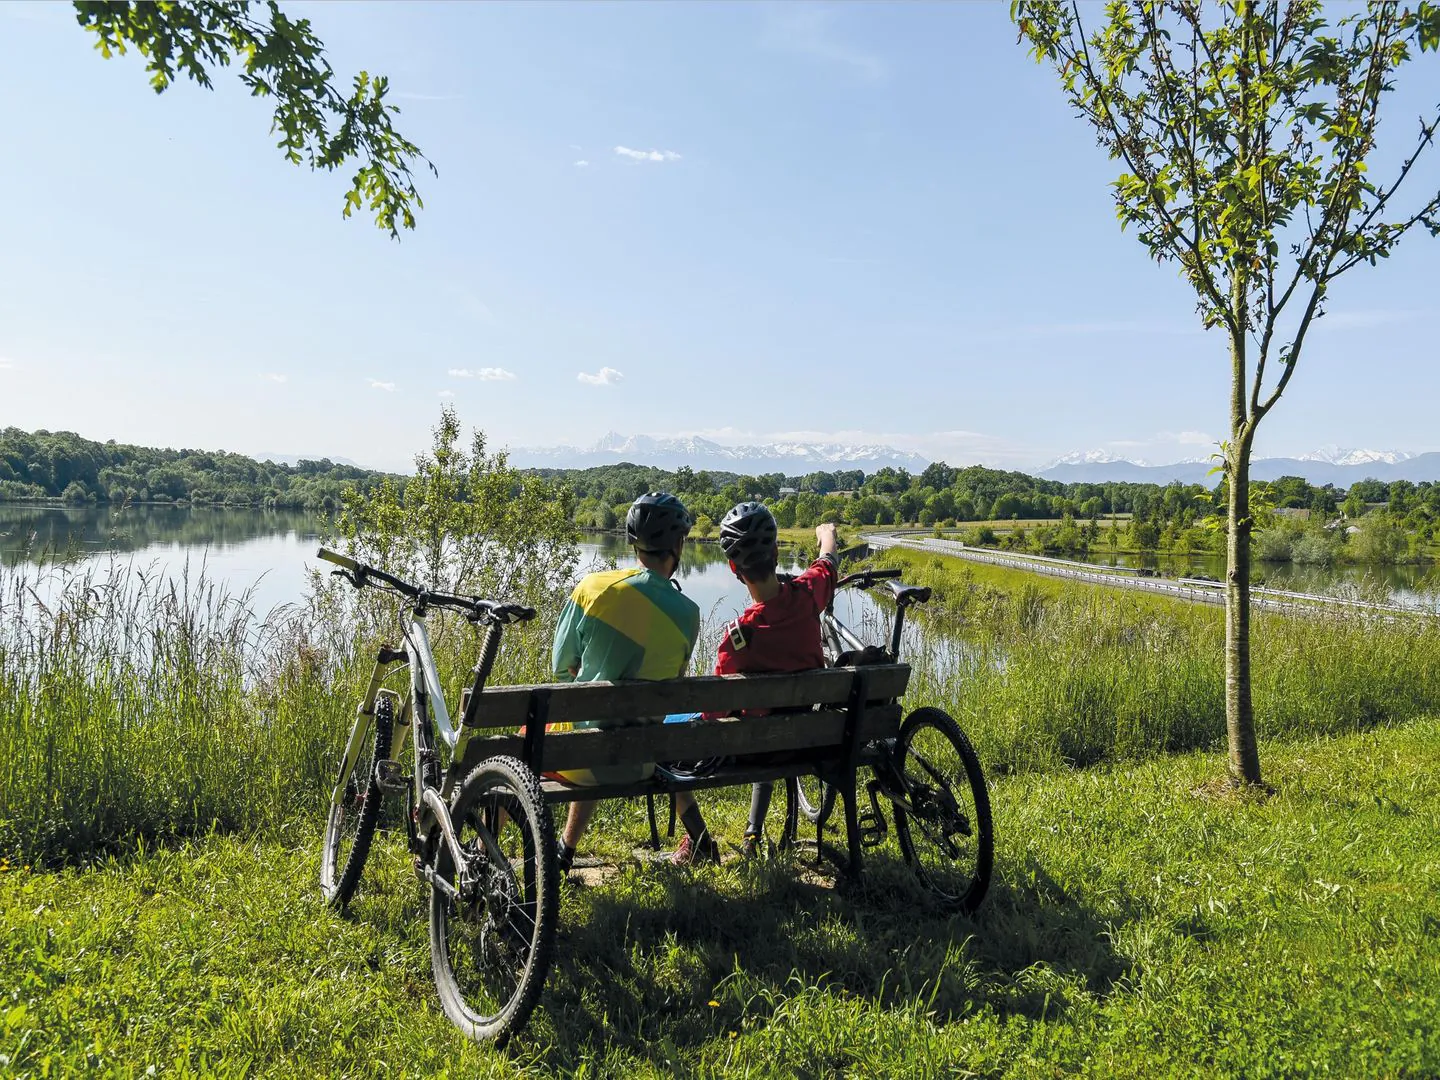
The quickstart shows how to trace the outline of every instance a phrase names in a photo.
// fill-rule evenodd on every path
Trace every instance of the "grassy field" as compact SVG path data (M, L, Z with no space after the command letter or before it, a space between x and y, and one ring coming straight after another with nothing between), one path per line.
M878 563L904 567L906 581L933 586L935 594L906 650L915 671L907 699L940 705L957 718L997 773L1085 766L1108 760L1140 760L1156 753L1218 748L1224 744L1223 610L1216 608L904 550L883 552ZM1324 615L1302 617L1257 613L1253 623L1252 688L1259 730L1269 737L1339 734L1440 712L1440 618L1385 619L1339 609Z
M382 838L350 916L330 914L318 900L319 804L365 669L352 659L374 627L320 603L253 624L243 601L200 583L167 592L137 580L102 590L81 577L39 609L15 586L0 594L0 1076L157 1075L717 1075L764 1076L1309 1075L1426 1077L1440 1074L1440 975L1432 948L1440 920L1440 620L1257 617L1254 684L1271 798L1242 802L1215 794L1224 732L1218 610L901 551L883 556L938 593L908 650L915 669L909 701L948 707L972 736L994 784L998 875L989 901L973 919L952 920L927 906L892 847L878 852L860 889L783 861L688 872L637 863L644 809L632 802L603 808L590 844L613 869L565 890L560 955L541 1008L524 1038L504 1055L465 1044L441 1017L430 977L422 891L398 842ZM550 629L538 624L506 646L501 681L544 678ZM451 683L474 655L468 630L439 625L435 651ZM707 815L730 843L739 840L744 792L706 798Z
M1277 795L1249 802L1206 793L1223 766L1213 755L1179 755L1134 766L1012 778L996 783L997 877L989 901L974 918L951 920L928 908L891 852L871 859L864 889L834 889L831 879L779 862L690 871L640 866L625 854L642 834L639 808L620 805L601 826L606 848L622 865L603 884L565 886L559 958L530 1029L504 1054L466 1044L442 1018L431 986L421 892L396 845L383 843L349 917L326 911L315 886L319 823L299 823L254 839L231 835L131 853L88 868L41 873L10 863L0 877L0 1074L18 1077L104 1075L343 1076L1059 1076L1433 1076L1440 1072L1440 975L1432 945L1440 931L1440 721L1262 748Z

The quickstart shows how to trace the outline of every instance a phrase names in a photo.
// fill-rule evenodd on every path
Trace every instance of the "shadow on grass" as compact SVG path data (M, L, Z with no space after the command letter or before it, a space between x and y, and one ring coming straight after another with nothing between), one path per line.
M596 889L570 886L546 994L536 1018L557 1059L572 1059L620 1045L641 1053L660 1041L681 1049L699 1046L745 1014L768 1011L790 989L816 985L835 998L857 998L887 1009L913 1008L917 1001L940 1024L987 1006L1001 1013L1054 1019L1068 1008L1067 987L1108 995L1129 964L1114 951L1107 927L1036 864L1021 868L1012 880L996 880L978 914L954 918L933 904L898 858L879 856L867 860L865 877L852 885L819 866L782 861L750 867L692 872L665 867L632 869Z

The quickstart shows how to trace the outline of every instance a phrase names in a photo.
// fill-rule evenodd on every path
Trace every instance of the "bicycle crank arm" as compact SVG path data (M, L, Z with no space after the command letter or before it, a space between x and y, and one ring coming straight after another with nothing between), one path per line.
M422 793L422 802L433 816L441 831L455 867L458 887L459 891L468 891L473 884L469 868L469 862L459 845L447 807L437 792L432 788L426 787ZM433 872L430 867L426 867L428 878Z
M433 866L426 865L421 868L422 875L431 885L442 893L453 903L459 901L459 893L452 884L447 881L434 870Z

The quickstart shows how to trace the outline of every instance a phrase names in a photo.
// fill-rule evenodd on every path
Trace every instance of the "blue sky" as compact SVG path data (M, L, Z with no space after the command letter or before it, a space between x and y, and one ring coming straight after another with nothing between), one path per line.
M287 166L267 136L268 110L222 71L213 94L187 84L154 96L136 55L102 61L63 5L0 4L0 205L0 423L151 444L334 455L395 468L424 446L443 399L500 445L587 444L606 432L703 435L739 443L794 435L884 442L953 462L1032 467L1069 450L1099 448L1162 462L1203 455L1225 431L1227 364L1222 340L1199 332L1189 289L1117 227L1107 184L1117 171L1066 107L1054 76L1017 47L1005 5L285 5L311 17L338 70L389 74L403 129L440 169L420 181L427 206L401 243L339 212L346 180ZM1387 263L1343 278L1286 397L1260 430L1259 454L1297 454L1324 444L1437 451L1440 242L1418 234ZM1440 64L1432 52L1402 73L1388 134L1409 139L1411 118L1440 97Z

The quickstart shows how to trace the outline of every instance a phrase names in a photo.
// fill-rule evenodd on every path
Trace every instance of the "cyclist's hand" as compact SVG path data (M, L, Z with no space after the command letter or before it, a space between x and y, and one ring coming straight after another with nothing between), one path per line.
M816 527L816 536L819 547L819 553L821 557L835 554L838 548L837 527L832 523L825 523Z

